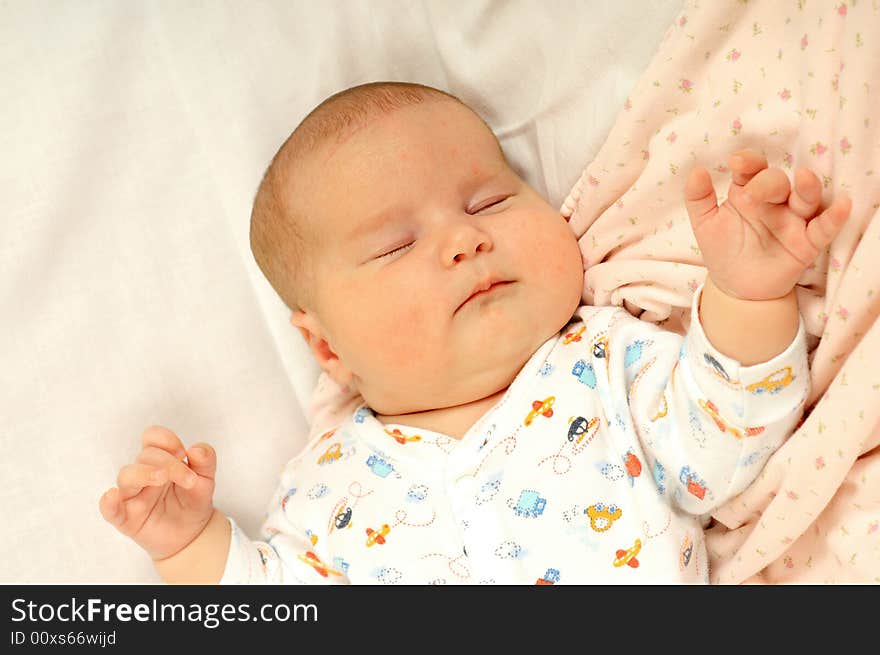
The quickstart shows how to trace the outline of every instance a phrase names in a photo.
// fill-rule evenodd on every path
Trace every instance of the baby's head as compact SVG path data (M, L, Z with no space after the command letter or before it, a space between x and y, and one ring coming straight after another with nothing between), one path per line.
M396 415L454 406L482 399L506 388L536 349L569 321L581 298L583 271L578 244L565 219L509 168L496 137L478 115L457 99L433 88L401 83L374 83L351 88L328 98L302 121L273 158L258 190L251 219L251 248L262 271L292 312L291 323L301 331L318 363L338 384L354 386L378 414ZM493 282L489 292L471 295Z

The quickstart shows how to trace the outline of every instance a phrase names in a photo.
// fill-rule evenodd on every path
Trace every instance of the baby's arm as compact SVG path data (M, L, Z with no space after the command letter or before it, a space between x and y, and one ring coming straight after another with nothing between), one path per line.
M678 506L701 516L745 489L798 423L809 388L805 339L794 287L803 272L841 229L852 206L847 198L839 199L817 217L821 193L819 180L808 170L797 170L793 193L784 172L768 168L765 158L746 150L731 158L732 182L727 201L719 208L707 171L698 168L690 177L685 193L688 211L708 272L702 291L695 297L691 327L676 359L669 357L679 337L669 333L639 335L647 329L634 321L620 329L616 341L625 343L624 384L616 393L626 395L647 460L661 494L670 493Z
M731 156L732 180L726 201L719 207L711 180L705 169L694 169L684 190L688 213L708 271L699 309L700 319L708 339L719 351L746 366L766 361L784 350L796 335L799 321L798 306L794 288L803 272L840 231L850 213L851 203L847 197L839 198L821 214L817 215L821 200L821 183L812 172L800 168L795 175L795 189L791 189L786 175L782 170L767 168L767 160L753 151L745 150Z
M704 288L693 298L691 326L684 338L618 310L608 330L604 361L610 369L607 379L612 391L606 403L616 411L608 419L610 429L624 425L627 410L632 418L634 433L641 447L621 453L635 484L635 478L654 478L659 496L693 515L702 516L743 491L754 480L770 456L794 430L800 418L809 389L805 334L800 321L790 344L769 360L748 366L724 355L710 342L700 324L697 307ZM762 323L749 329L753 333L764 327ZM596 371L597 383L605 376Z
M135 541L149 554L165 582L187 584L216 583L222 576L230 542L229 525L224 516L213 508L212 499L217 456L210 444L195 444L187 451L175 433L159 426L147 428L142 437L142 449L135 462L121 468L117 480L117 486L107 491L99 500L99 508L104 518L121 532Z

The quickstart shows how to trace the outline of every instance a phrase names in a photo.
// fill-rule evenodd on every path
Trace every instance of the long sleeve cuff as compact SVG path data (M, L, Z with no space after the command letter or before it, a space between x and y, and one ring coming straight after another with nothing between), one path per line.
M232 518L227 517L231 528L231 537L227 559L223 574L218 584L249 584L258 581L265 581L266 575L266 556L261 554L258 544L251 541L241 530Z
M702 285L693 296L691 327L683 348L689 369L701 392L701 409L713 419L720 429L729 431L739 439L760 433L760 426L780 419L801 408L809 390L805 330L803 320L800 316L797 334L785 350L768 361L748 366L722 354L708 340L699 319L699 301L702 291ZM763 326L755 325L753 329L757 338Z

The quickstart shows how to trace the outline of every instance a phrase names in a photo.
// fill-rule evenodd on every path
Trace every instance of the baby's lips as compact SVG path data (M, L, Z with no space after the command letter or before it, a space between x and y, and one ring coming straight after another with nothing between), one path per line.
M513 280L509 280L496 276L491 276L491 277L475 284L468 295L463 302L459 304L455 311L456 312L460 310L462 306L468 303L476 294L487 291L497 285L506 285L515 281Z

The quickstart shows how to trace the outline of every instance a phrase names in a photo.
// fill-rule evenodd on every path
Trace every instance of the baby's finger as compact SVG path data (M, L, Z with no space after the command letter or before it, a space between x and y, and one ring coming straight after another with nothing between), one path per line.
M145 449L150 446L163 449L177 457L181 461L185 456L185 449L182 442L176 434L166 428L156 425L147 428L142 435L142 444Z
M794 213L805 219L814 217L821 203L821 183L816 175L807 168L797 168L794 177L794 188L789 197L789 206Z
M188 449L187 456L189 466L197 475L213 480L215 476L217 460L215 450L208 444L203 442L195 444Z
M731 171L733 183L742 186L746 185L754 176L758 172L768 167L767 159L762 155L751 149L746 149L735 152L729 157L729 167Z
M845 195L836 199L833 204L817 217L810 220L807 226L807 237L813 246L820 252L826 248L838 234L849 217L852 207L852 200Z
M99 501L99 510L103 518L109 523L118 527L125 521L125 514L124 507L119 494L119 490L115 488L111 488L102 495Z
M695 168L690 174L686 182L684 192L686 208L693 227L697 229L703 223L714 215L718 208L716 195L710 174L705 168Z
M166 470L149 465L140 463L125 465L120 471L117 478L117 484L120 494L123 499L127 499L138 494L144 487L151 486L159 486L168 482L168 474Z
M787 201L791 192L790 183L786 174L780 168L768 168L757 173L744 187L745 194L742 198L745 202L781 204Z
M166 450L154 447L148 447L141 451L137 461L142 464L147 464L165 470L170 481L186 489L190 489L195 485L198 478L197 474L190 469L187 464L177 459Z

